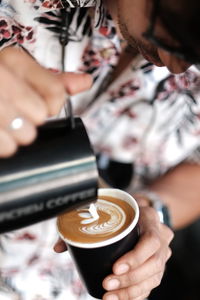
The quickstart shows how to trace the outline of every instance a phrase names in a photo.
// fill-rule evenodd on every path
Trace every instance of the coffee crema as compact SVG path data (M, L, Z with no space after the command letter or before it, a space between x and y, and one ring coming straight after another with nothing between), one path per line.
M79 209L69 212L63 214L58 217L58 229L61 234L65 238L74 242L83 243L94 243L103 241L111 238L119 234L125 230L132 222L135 216L135 212L131 205L124 201L120 199L109 196L100 196L95 204L96 209L99 217L94 219L90 214L88 209Z

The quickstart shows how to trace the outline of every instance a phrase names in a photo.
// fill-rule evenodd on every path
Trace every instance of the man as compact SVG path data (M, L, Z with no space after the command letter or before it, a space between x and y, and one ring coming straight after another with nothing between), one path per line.
M130 45L135 46L140 50L143 56L156 65L161 66L165 65L173 73L180 73L185 71L192 63L196 53L197 57L196 49L192 51L195 39L191 43L191 32L194 32L194 28L190 27L187 21L194 19L195 15L194 6L198 12L199 6L196 1L193 1L190 7L190 16L189 14L187 1L179 1L175 4L170 1L146 1L144 0L139 2L134 0L132 3L133 8L131 11L129 0L125 1L118 1L119 24L124 37L128 40ZM189 50L193 55L188 59L184 60L184 56L181 57L181 49L184 55L184 50ZM198 31L195 38L198 40ZM132 20L134 17L134 23ZM185 40L187 35L187 41Z
M31 56L35 57L39 63L45 67L57 70L61 69L59 35L61 28L59 21L61 17L60 8L68 6L68 1L35 1L17 2L9 1L2 1L0 6L2 47L0 54L0 61L1 67L0 74L2 85L1 92L1 99L0 122L1 156L7 156L14 153L18 145L23 145L29 143L34 139L36 126L43 123L48 116L55 115L59 112L65 99L65 90L70 93L79 92L90 85L90 79L85 75L54 74L37 64ZM66 64L67 69L72 71L81 70L87 70L93 77L95 83L84 102L79 103L74 100L75 111L81 112L86 122L94 119L93 111L88 108L92 106L92 99L100 98L102 89L107 87L108 77L119 62L118 58L126 52L127 46L125 42L118 38L110 16L104 17L105 12L101 3L96 1L96 10L81 9L68 11L68 16L70 21L67 52L68 60ZM103 286L110 292L105 294L103 299L143 299L147 297L152 289L159 284L163 274L166 262L170 255L169 244L172 238L172 233L167 227L159 223L155 210L149 207L149 200L140 193L141 209L140 227L141 231L141 239L135 249L117 261L113 268L113 274L104 280ZM144 56L158 65L164 64L175 73L183 72L189 67L188 63L155 46L144 38L143 34L148 28L155 3L147 1L113 1L109 0L105 2L114 20L119 16L121 32L132 46L136 44ZM156 177L151 174L150 178L157 179L148 187L157 193L168 203L172 213L173 226L180 227L199 217L199 206L195 192L198 188L199 166L184 164L179 166L165 176L159 178L156 168ZM175 160L169 161L165 160L161 174L186 159L189 154L193 153L200 143L194 133L190 143L181 148ZM145 174L146 157L141 153L135 153L135 159L138 163ZM8 263L2 276L5 287L12 269L8 267ZM86 47L84 54L84 60L81 65L78 58L82 57L82 52L76 49L76 45ZM91 18L95 14L95 33L91 34ZM73 79L71 76L77 77L81 85L77 91L77 85L73 86ZM188 211L188 186L193 193L189 195L191 203ZM20 291L17 279L12 282ZM131 91L138 89L137 85L129 87ZM57 251L62 250L62 245L56 244ZM16 241L25 237L18 233ZM95 1L86 1L88 6L93 5ZM16 119L20 119L21 123L16 128ZM162 27L158 21L159 32L162 33ZM94 145L98 151L103 149L98 148L98 144ZM183 171L187 176L180 177ZM92 131L93 127L88 125L88 129ZM101 45L105 36L105 45ZM123 61L123 69L127 66ZM115 79L109 77L109 82ZM30 52L31 57L24 51ZM30 239L34 238L26 234ZM4 241L4 247L8 241ZM12 284L12 292L15 292ZM172 187L169 192L168 186ZM117 76L121 73L119 69ZM167 157L167 153L162 158Z

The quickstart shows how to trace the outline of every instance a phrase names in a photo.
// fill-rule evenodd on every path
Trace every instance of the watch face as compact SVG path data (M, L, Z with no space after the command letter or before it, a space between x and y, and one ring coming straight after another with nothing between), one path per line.
M61 0L62 4L66 7L68 6L69 7L88 7L95 6L97 0Z

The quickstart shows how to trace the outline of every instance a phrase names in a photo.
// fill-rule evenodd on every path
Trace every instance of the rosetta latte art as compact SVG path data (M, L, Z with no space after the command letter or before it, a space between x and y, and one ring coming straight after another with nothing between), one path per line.
M70 241L81 243L94 243L103 241L111 238L118 235L126 229L132 222L134 218L135 214L134 209L127 202L117 198L109 196L101 195L97 201L93 204L93 209L86 207L80 209L76 209L72 211L64 213L58 217L58 228L61 233L63 237Z
M99 216L98 220L95 222L93 222L93 218L91 216L91 220L94 224L89 225L85 226L81 226L81 224L79 230L86 234L95 235L100 234L104 234L117 231L125 224L126 216L124 212L120 206L116 204L112 203L107 202L109 201L101 200L99 199L95 205L96 207L97 212ZM79 212L79 216L83 218L87 216L80 213ZM106 217L103 217L102 212L103 212ZM81 222L79 223L85 224L81 220ZM88 217L90 217L90 214L88 214ZM105 220L105 218L107 219L109 220Z

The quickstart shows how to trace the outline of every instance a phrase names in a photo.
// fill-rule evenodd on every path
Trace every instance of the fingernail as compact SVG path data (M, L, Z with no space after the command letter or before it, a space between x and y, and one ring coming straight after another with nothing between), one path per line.
M120 265L116 268L116 272L114 272L118 275L121 275L125 273L129 270L129 265L126 264L122 264Z
M108 281L106 285L108 290L113 290L118 288L120 284L119 280L115 279L112 279Z
M118 296L113 294L112 295L108 295L106 298L106 300L119 300Z

